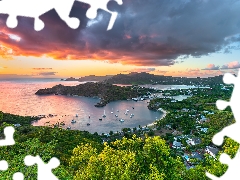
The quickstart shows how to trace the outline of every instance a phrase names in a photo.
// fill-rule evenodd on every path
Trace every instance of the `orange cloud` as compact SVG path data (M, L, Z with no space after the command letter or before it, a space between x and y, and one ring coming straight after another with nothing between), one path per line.
M213 64L208 64L206 68L202 69L203 70L219 70L219 67L221 66L217 66Z
M237 61L232 61L234 62L230 62L227 64L223 65L221 69L235 69L240 68L240 63Z
M34 70L52 70L52 68L31 68Z

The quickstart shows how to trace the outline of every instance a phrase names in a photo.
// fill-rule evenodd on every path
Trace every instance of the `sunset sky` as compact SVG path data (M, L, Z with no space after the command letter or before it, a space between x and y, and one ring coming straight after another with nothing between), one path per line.
M236 73L240 67L240 0L123 0L123 4L121 7L114 1L109 2L108 8L119 13L112 30L107 31L107 26L110 18L110 14L99 9L97 18L91 20L86 17L86 11L90 7L76 0L69 17L76 17L80 19L81 23L79 29L72 29L66 25L64 21L60 19L55 10L52 10L39 17L44 21L45 25L44 29L38 32L34 30L34 19L25 17L18 17L18 26L14 29L10 29L6 25L7 14L0 14L0 78L13 77L36 77L57 78L78 77L95 74L96 75L112 75L121 73L138 72L148 72L154 74L193 77L199 76L203 77L219 75L227 72Z

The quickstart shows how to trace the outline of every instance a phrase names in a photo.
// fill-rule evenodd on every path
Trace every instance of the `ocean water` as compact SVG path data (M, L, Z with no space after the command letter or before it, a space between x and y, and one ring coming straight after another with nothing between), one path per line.
M47 117L33 123L34 126L42 126L51 125L65 121L65 125L63 128L70 126L72 130L85 130L92 133L96 132L101 133L109 133L109 131L120 131L126 127L132 128L140 126L145 126L152 123L157 119L161 118L163 114L161 112L149 110L147 107L149 100L135 102L131 100L127 101L115 101L108 104L104 107L98 108L94 106L100 100L97 98L91 98L74 96L52 95L39 96L34 94L38 89L51 87L58 84L73 86L81 83L79 82L60 81L60 79L13 79L9 80L0 80L0 110L4 112L21 115L33 116L42 115L46 115ZM106 117L104 119L103 116L105 110ZM77 123L70 123L74 119ZM49 114L53 114L53 117L48 117ZM125 115L126 110L129 110L127 115ZM130 114L134 114L131 119ZM118 120L122 118L124 122ZM88 122L91 125L87 126ZM118 117L114 116L118 114ZM102 121L99 120L101 117Z

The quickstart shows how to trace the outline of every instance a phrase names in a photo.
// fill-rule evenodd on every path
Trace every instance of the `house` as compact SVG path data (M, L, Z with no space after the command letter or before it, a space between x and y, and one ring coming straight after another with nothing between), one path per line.
M22 125L18 124L14 124L15 127L20 127Z
M203 155L198 152L192 152L191 156L193 156L191 157L199 160L202 160L203 159Z
M172 129L171 125L166 125L166 128L171 129Z
M200 123L201 124L207 122L208 120L205 116L201 115L201 119L199 120L197 117L196 122L196 123Z
M178 149L182 147L182 146L181 142L179 142L175 140L174 142L173 140L172 148L177 148Z
M200 128L200 132L201 131L205 133L207 133L208 129L209 128Z
M184 108L180 111L183 112L188 112L190 110L186 108Z
M187 140L186 141L188 145L193 145L191 146L197 145L201 143L201 139L197 137L193 137L195 138L190 138Z
M219 151L219 150L220 149L216 148L210 146L206 146L205 152L209 154L213 157L216 158L216 156Z

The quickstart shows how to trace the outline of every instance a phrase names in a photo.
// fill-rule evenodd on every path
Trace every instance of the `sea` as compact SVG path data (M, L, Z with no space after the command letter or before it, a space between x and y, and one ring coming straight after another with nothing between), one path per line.
M3 79L0 82L0 111L13 114L25 116L34 116L45 115L45 118L43 118L38 121L32 123L33 126L53 126L54 124L64 122L65 125L61 128L69 127L73 130L89 131L91 133L108 133L111 131L115 132L120 131L124 128L132 128L141 126L143 127L154 122L163 116L163 112L150 110L147 107L149 100L140 101L124 100L111 102L104 107L99 108L94 106L100 99L95 97L95 98L76 96L52 95L44 95L40 96L34 94L38 89L49 88L59 84L69 86L73 86L86 82L68 81L62 81L59 79ZM154 87L158 89L183 89L194 88L190 86L178 85L150 85L146 87ZM178 96L174 99L181 100L186 98L189 96ZM104 113L107 117L102 117ZM71 123L73 119L76 123ZM122 118L124 122L119 121ZM125 86L121 84L120 86Z

